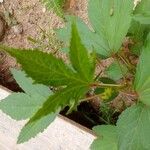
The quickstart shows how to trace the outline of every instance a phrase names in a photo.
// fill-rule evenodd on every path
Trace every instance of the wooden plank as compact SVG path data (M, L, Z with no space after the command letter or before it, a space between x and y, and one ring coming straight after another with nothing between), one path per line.
M41 133L36 137L25 143L17 145L16 143L18 134L20 130L26 122L27 121L15 121L5 114L0 110L0 150L89 150L89 148L91 144L96 137L92 132L91 130L87 129L68 119L61 116L58 116L52 124L42 133ZM1 87L0 88L0 100L4 99L6 97L10 94L10 91Z

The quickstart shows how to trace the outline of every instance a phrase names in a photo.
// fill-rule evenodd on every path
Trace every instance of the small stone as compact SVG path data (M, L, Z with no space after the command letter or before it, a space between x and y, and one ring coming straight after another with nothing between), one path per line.
M20 24L16 25L12 27L14 33L18 35L18 34L22 34L23 32L23 26Z
M42 11L44 14L46 12L46 8L43 8Z

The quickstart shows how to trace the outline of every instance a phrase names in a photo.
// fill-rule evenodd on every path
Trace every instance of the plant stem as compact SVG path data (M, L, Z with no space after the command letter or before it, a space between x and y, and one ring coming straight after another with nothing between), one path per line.
M79 100L82 101L80 102L91 100L100 96L100 94L92 96Z
M91 87L100 87L104 88L111 87L117 88L121 88L125 87L125 83L124 85L120 84L110 84L98 83L95 83L91 84Z
M98 75L95 77L94 81L95 81L99 78L102 73L102 71L100 71Z
M127 58L118 54L117 57L119 57L127 67L129 70L130 71L132 71L135 67L130 63L128 59L125 59Z
M103 118L99 116L98 116L100 120L104 122L105 124L109 125L110 123Z

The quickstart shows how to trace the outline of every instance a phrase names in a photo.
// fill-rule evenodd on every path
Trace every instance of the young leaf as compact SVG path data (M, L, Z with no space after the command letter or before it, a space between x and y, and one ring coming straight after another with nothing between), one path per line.
M32 85L33 81L29 78L26 78L26 77L25 73L14 69L12 71L15 78L20 86L26 93L13 93L9 96L0 102L0 109L5 113L12 117L14 119L19 120L26 119L32 117L35 112L37 112L38 108L39 110L43 104L51 94L52 93L49 89L48 87L41 85Z
M137 21L142 24L146 24L149 25L150 23L150 0L141 0L141 2L139 2L139 3L136 7L134 11L133 19Z
M149 25L143 25L138 22L134 20L133 20L131 24L130 28L128 32L128 36L130 37L133 42L133 45L130 46L130 50L135 54L139 56L141 52L143 46L146 38L147 38L148 33L150 32L150 28Z
M90 0L89 3L89 17L93 27L96 32L97 33L101 36L100 37L104 39L106 44L106 45L102 47L108 47L108 49L104 50L107 52L107 56L109 56L113 53L117 52L120 48L127 33L130 26L131 20L132 18L133 0Z
M127 71L127 67L123 64L120 62L114 61L106 70L105 72L107 76L116 81L120 79L125 75L126 75Z
M63 9L64 4L66 0L41 0L46 6L47 8L54 11L58 16L63 17L64 16Z
M139 64L138 63L135 79L135 84L134 82L135 89L139 96L139 100L143 102L144 104L149 105L150 105L150 69L149 71L150 65L149 57L150 55L150 35L149 33L147 40L147 42L146 42L144 47L143 48L142 55L141 53Z
M72 35L70 47L70 53L69 51L71 63L73 67L77 72L80 76L81 78L88 82L93 80L94 73L93 68L95 68L95 66L91 60L90 62L90 58L87 51L84 46L81 42L81 39L80 38L76 27L74 23L72 26Z
M114 88L109 87L105 88L97 87L95 90L95 94L100 96L100 99L104 101L102 102L108 102L114 100L119 94L118 90ZM116 84L116 82L111 79L104 77L100 78L99 77L99 81L105 84Z
M53 122L57 114L58 113L52 113L48 115L40 119L41 120L36 120L36 121L29 124L26 124L22 129L19 135L17 143L19 143L17 144L23 143L34 137L39 133L44 131L44 129L46 129L49 125L49 124Z
M138 104L133 106L125 110L121 115L117 123L117 127L119 142L119 149L124 150L148 150L150 147L150 118L149 120L150 112L150 108L144 105L145 104Z
M116 127L111 125L100 125L102 126L97 126L93 128L94 132L97 134L98 138L93 142L91 146L91 150L118 150L117 145L118 141Z
M57 86L66 85L70 84L70 80L73 80L75 75L71 69L66 65L64 63L62 60L55 57L52 54L48 54L37 50L23 50L11 48L6 47L1 45L0 48L1 50L5 50L7 52L12 56L16 58L18 62L22 65L23 70L27 73L28 76L32 77L35 81L37 83L41 83L46 85Z

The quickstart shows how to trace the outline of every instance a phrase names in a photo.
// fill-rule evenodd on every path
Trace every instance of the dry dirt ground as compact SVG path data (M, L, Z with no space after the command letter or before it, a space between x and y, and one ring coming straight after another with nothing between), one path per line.
M3 43L7 43L7 45L18 47L24 47L26 48L31 46L27 39L28 36L37 37L39 36L41 31L40 28L44 30L48 30L52 28L58 28L63 26L63 22L61 18L57 17L52 11L47 11L43 4L37 0L6 0L1 4L0 5L0 10L1 14L3 14L9 26L7 30L6 31L5 37L3 41ZM70 6L73 13L79 16L85 20L87 21L86 8L87 10L86 0L77 0L74 4Z

